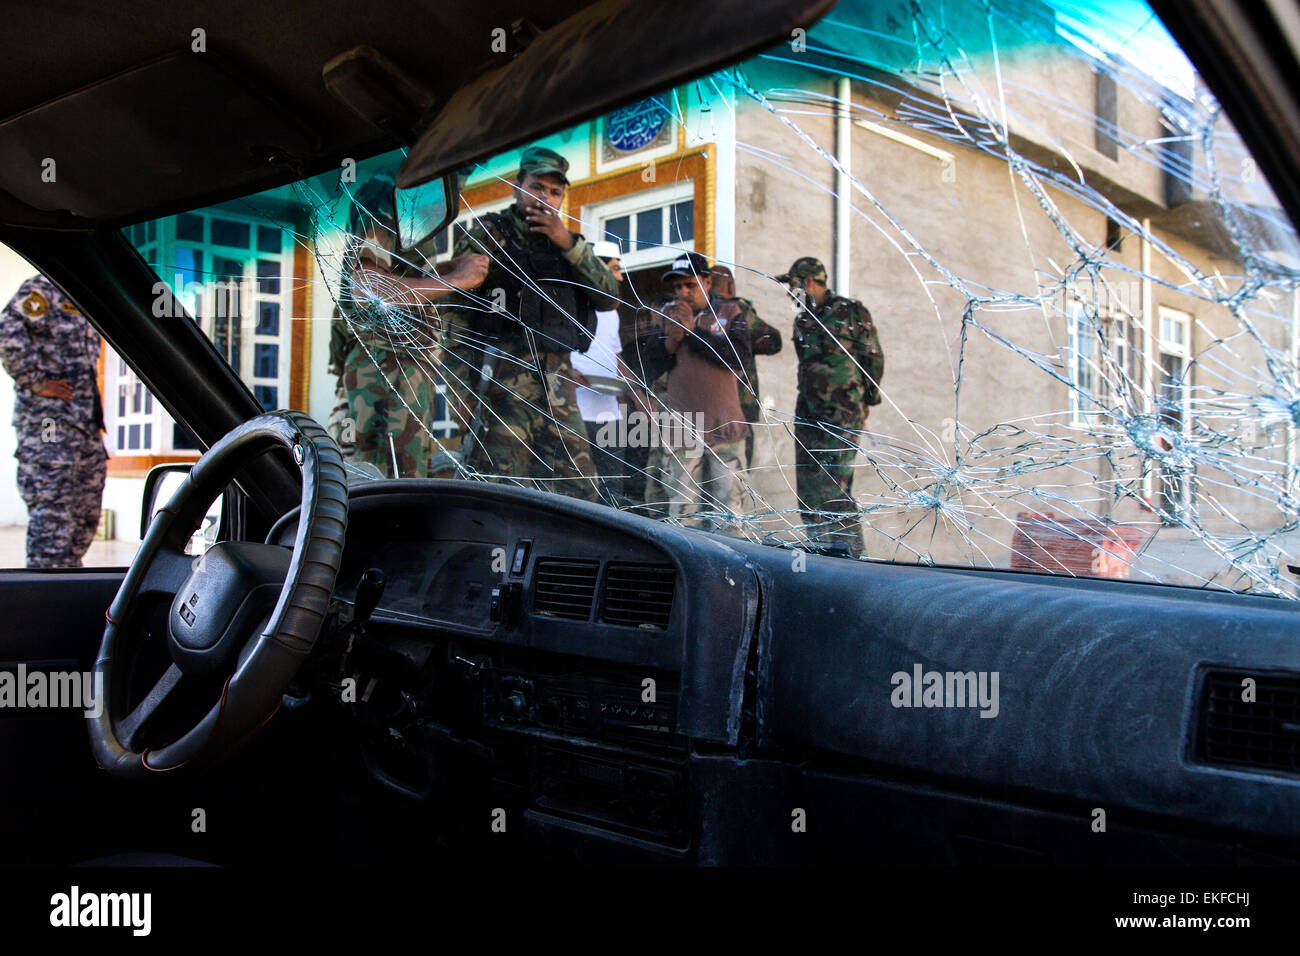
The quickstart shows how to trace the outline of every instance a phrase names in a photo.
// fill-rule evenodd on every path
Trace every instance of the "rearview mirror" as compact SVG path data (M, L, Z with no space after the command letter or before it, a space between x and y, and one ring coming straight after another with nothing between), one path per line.
M459 193L455 176L448 175L410 188L397 187L394 191L394 207L396 211L398 242L400 251L412 249L446 227L454 217L458 208Z
M141 540L145 538L149 527L157 513L164 508L184 481L192 466L188 464L163 464L153 467L146 475L143 494L143 505L141 513ZM224 495L218 497L209 506L200 526L192 536L185 549L187 554L201 555L216 542L221 525Z
M499 57L503 65L462 84L442 106L411 149L395 178L399 186L409 187L538 138L740 60L768 46L791 39L794 28L808 28L836 5L837 0L734 0L709 6L680 2L649 4L641 0L597 0L540 34L514 58Z

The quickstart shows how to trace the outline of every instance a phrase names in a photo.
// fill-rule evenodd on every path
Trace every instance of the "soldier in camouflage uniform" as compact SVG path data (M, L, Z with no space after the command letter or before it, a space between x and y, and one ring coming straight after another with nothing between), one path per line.
M759 317L751 300L737 297L733 273L729 267L714 265L713 270L715 291L720 302L734 301L742 306L748 315L751 340L751 352L743 371L745 379L740 385L740 404L746 420L751 426L750 434L746 439L746 460L750 468L754 467L755 424L762 420L761 397L756 361L757 355L771 355L780 352L783 344L780 332Z
M483 390L483 433L467 466L498 479L518 481L592 501L600 501L595 465L577 398L570 352L587 350L596 326L595 311L617 308L618 281L581 235L567 230L558 212L567 188L568 161L549 149L534 147L524 150L515 183L515 203L508 209L480 217L456 239L455 254L485 253L492 261L477 296L459 296L454 311L444 310L448 336L444 344L443 373L463 423L471 420L485 357L495 350L499 358L492 379Z
M355 192L350 212L348 241L330 344L330 368L339 378L339 400L330 427L348 459L370 463L387 477L427 477L435 442L428 425L433 420L436 406L435 359L440 330L438 316L429 303L457 287L470 288L482 279L487 261L455 260L444 275L426 277L426 254L433 259L432 238L398 257L393 206L393 178L382 175L371 178Z
M871 405L879 404L884 358L876 330L868 309L861 303L835 294L827 288L825 267L819 260L807 256L796 261L787 274L775 277L788 285L798 304L793 338L799 360L795 434L797 493L808 537L822 546L857 557L863 554L861 532L852 490L853 467L858 445L854 433L864 425ZM836 518L837 513L852 517Z
M28 568L79 567L95 534L101 512L107 457L101 434L104 426L98 384L100 338L75 305L44 277L36 276L24 282L6 308L0 328L0 359L15 384L15 410L13 422L17 436L17 484L29 511L26 542Z

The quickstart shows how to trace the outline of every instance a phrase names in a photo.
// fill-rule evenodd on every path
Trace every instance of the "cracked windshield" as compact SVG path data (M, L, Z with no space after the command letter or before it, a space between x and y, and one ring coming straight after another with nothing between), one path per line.
M197 321L265 408L302 408L327 425L344 449L354 481L437 477L522 485L721 534L852 559L1017 569L1219 588L1293 598L1300 552L1296 497L1300 330L1296 235L1221 109L1149 9L1137 2L841 2L824 20L744 62L461 169L455 222L408 250L397 241L393 184L403 153L342 159L338 169L275 190L126 229L157 277L159 321ZM152 447L128 454L170 454L177 431L153 408Z

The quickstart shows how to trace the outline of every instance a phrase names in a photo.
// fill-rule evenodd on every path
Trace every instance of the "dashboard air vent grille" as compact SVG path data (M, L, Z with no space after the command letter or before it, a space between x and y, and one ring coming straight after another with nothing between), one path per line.
M641 627L651 629L666 630L669 623L675 588L675 569L670 566L630 565L610 565L606 575L603 618L606 623Z
M1200 725L1200 756L1208 762L1300 774L1300 679L1229 672L1210 672L1206 678ZM1242 699L1249 686L1242 683L1247 677L1254 681L1253 701Z
M599 562L561 559L547 559L538 561L535 574L533 611L538 615L585 621L589 620L594 602L599 566Z

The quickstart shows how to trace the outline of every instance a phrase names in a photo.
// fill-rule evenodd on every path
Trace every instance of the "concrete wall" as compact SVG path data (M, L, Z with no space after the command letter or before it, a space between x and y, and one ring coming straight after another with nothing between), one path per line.
M853 207L850 234L851 294L871 308L886 356L885 402L870 411L871 457L860 457L855 493L862 503L890 502L868 521L878 534L869 545L875 556L909 558L915 550L941 561L986 563L981 553L1005 556L1019 511L1072 512L1068 504L1052 500L1057 493L1078 500L1078 513L1111 514L1119 520L1151 520L1134 501L1109 502L1096 491L1113 473L1091 460L1066 465L1054 446L990 457L990 466L1018 460L1061 461L1061 466L1019 478L1015 487L1045 490L1017 497L1007 488L970 489L953 499L954 509L939 513L900 504L909 491L933 490L941 469L953 462L953 420L969 435L1001 423L1020 423L1036 434L1087 444L1088 432L1069 428L1069 388L1051 373L1068 376L1067 322L1059 299L1048 311L1033 303L1003 303L978 308L973 317L989 331L968 327L959 393L954 387L962 345L962 315L969 298L1004 292L1035 297L1079 257L1029 189L993 156L911 130L906 135L955 156L951 167L923 151L855 126L852 133ZM815 255L834 268L833 167L767 110L752 104L738 109L736 258L753 273L738 272L739 294L752 298L762 316L782 330L788 344L780 354L757 359L764 401L789 419L795 406L796 370L789 299L769 275L784 271L797 256ZM1153 303L1185 310L1193 316L1193 356L1228 336L1232 345L1215 347L1221 375L1196 367L1193 384L1257 395L1264 353L1225 306L1185 292L1189 273L1240 275L1241 265L1174 235L1160 232L1172 254L1152 253L1152 273L1171 287L1154 286ZM758 439L752 481L764 500L762 509L795 509L792 438L777 416ZM1276 504L1239 487L1212 487L1213 469L1203 468L1201 488L1214 493L1218 506L1201 508L1209 528L1227 527L1218 510L1231 511L1255 527L1276 524ZM1106 214L1053 187L1045 197L1082 244L1101 247L1106 239ZM833 117L804 106L792 119L827 153L835 150ZM763 84L834 94L830 80L770 72ZM1109 267L1102 272L1138 312L1141 285L1137 277ZM1141 244L1131 235L1109 261L1139 270ZM1153 136L1156 113L1137 114L1121 99L1121 118ZM1125 173L1132 187L1157 192L1160 181L1138 166ZM1284 349L1289 324L1271 320L1265 339ZM984 447L1015 446L1027 436L1009 433L983 442ZM1132 454L1115 477L1134 481L1141 461ZM888 111L855 86L855 101L868 110ZM919 521L904 548L889 540ZM763 522L769 530L799 519L788 515ZM1025 355L995 341L998 336L1014 343ZM1045 84L1069 85L1064 75Z

